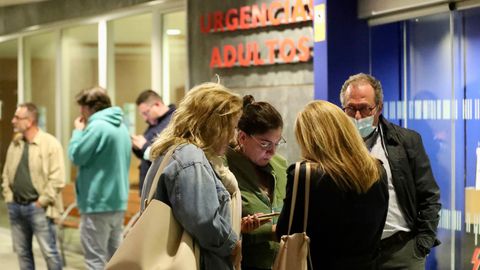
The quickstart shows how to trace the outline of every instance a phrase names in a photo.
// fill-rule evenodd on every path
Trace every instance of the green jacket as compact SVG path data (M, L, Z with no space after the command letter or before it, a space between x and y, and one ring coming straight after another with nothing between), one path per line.
M272 202L260 189L257 183L257 174L255 170L255 165L242 154L230 148L226 154L229 168L236 177L241 192L242 202L242 216L261 212L263 213L280 212L282 208L285 195L286 177L286 172L287 164L285 159L278 155L273 157L265 169L270 171L275 182ZM251 233L243 234L242 245L242 265L252 267L270 269L272 266L279 247L275 234L272 230L272 225L277 223L277 216L272 221L263 225Z

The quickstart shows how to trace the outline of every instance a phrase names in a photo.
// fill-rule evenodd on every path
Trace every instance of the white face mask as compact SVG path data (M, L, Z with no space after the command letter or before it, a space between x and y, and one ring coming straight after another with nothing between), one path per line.
M355 118L351 117L350 118L353 122L363 139L369 136L376 128L376 126L373 126L374 117L373 115L368 117L367 117L357 120Z

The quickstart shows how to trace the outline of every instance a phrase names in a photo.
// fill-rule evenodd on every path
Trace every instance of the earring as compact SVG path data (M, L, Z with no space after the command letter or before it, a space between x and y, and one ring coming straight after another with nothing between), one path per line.
M237 144L237 150L240 150L238 151L243 152L243 144L239 144L241 143Z

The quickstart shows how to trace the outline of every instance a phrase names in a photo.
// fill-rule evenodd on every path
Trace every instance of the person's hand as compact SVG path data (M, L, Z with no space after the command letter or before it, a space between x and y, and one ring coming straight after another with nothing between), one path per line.
M75 129L79 130L83 130L85 127L85 118L81 116L77 117L74 121L74 125Z
M147 141L143 135L132 135L131 137L132 145L134 149L142 149L143 147L147 142Z
M261 220L257 217L261 215L264 213L257 213L253 215L248 215L242 218L241 225L241 232L244 233L249 233L253 231L262 225L271 221L271 218L267 219L263 219Z
M239 265L242 257L241 246L241 240L238 240L236 244L234 249L233 250L231 254L231 259L233 263L234 267L235 265Z
M39 208L43 208L38 199L37 201L36 199L35 203L35 207Z

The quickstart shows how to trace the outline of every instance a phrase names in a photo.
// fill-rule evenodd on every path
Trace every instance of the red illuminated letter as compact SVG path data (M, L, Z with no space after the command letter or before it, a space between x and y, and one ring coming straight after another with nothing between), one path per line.
M306 21L307 19L305 8L303 1L304 0L296 0L296 2L293 8L292 17L294 22L297 21ZM303 17L299 19L298 17Z
M211 14L207 14L207 20L208 22L206 27L204 23L205 21L204 15L201 15L200 18L200 24L201 32L205 33L209 33L211 29Z
M215 12L214 15L215 20L214 27L214 31L216 32L223 31L223 13L219 11Z
M210 68L222 67L222 62L219 49L218 47L214 47L212 50L212 52L210 64Z
M267 13L266 4L264 3L262 3L261 7L261 11L258 6L259 5L252 5L252 18L251 27L254 28L258 27L257 24L260 23L261 28L266 26L267 17Z
M288 24L290 20L290 5L289 0L285 0L284 5L284 17L283 22L284 24Z
M298 42L298 48L300 52L299 57L298 55L299 61L305 62L309 60L310 58L310 50L307 44L309 40L310 39L306 36L301 36Z
M243 29L248 29L250 28L249 24L251 20L250 11L250 6L245 6L240 8L240 28Z
M260 52L259 48L258 43L252 43L253 49L254 65L258 66L259 65L263 65L264 63L260 56Z
M273 40L269 40L265 41L265 43L268 48L268 55L270 65L275 63L275 48L278 43L278 40L274 39Z
M235 47L231 45L225 45L223 48L224 67L233 67L237 59Z
M314 15L314 9L313 0L310 0L309 3L309 7L308 5L309 11L309 15L311 20L312 19L313 21Z
M282 8L282 4L281 3L277 1L273 1L270 5L269 10L269 19L271 23L271 25L275 26L280 24L280 19L277 18L276 13L278 9Z
M239 44L238 47L237 56L238 54L238 61L240 65L241 66L245 67L250 66L250 65L252 58L252 52L253 50L251 42L246 44L246 48L244 51L244 47L243 44Z
M229 31L233 31L237 29L238 25L238 13L236 9L229 9L226 14L225 19L226 26Z
M292 62L296 54L296 50L294 41L291 39L286 38L281 44L280 49L280 56L285 63L289 63ZM291 47L290 48L290 50L287 55L287 46Z

